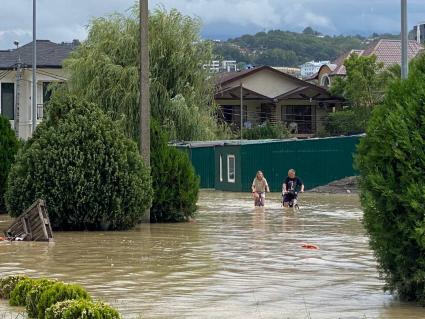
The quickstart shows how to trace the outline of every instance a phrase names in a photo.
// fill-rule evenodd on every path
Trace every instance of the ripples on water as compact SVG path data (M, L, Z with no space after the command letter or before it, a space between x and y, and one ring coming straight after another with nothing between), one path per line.
M0 244L0 276L23 273L33 276L46 276L83 285L96 297L106 300L121 311L125 318L362 318L425 318L425 309L409 304L401 304L382 292L382 283L378 278L375 261L371 252L361 222L362 215L357 196L302 194L300 213L284 212L279 202L279 195L273 194L267 198L266 209L254 209L250 195L204 191L200 195L198 222L182 224L143 225L130 232L56 233L54 244L20 242ZM317 251L302 249L302 243L313 243L321 248ZM5 303L0 302L0 313L12 311ZM10 221L0 216L0 229L5 227Z

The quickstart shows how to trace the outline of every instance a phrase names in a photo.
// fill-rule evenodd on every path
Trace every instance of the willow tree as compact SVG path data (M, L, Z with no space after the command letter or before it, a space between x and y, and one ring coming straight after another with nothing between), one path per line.
M152 115L167 132L170 138L187 140L215 138L221 131L215 120L215 109L213 101L213 81L201 64L212 59L212 49L210 43L200 40L200 20L183 15L175 10L167 11L158 8L150 15L149 26L150 41L149 45L150 55L150 98ZM71 57L64 64L70 76L70 86L72 91L90 101L102 106L114 119L125 117L128 135L136 139L138 135L139 63L139 24L138 7L133 7L129 15L117 14L92 20L89 26L88 39L72 53Z

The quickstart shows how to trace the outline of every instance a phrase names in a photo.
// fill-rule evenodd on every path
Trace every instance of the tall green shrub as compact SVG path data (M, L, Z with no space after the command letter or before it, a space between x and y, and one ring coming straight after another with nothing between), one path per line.
M186 153L184 153L168 145L166 136L157 123L153 122L151 129L152 142L151 147L151 158L153 185L155 190L155 194L151 211L151 222L173 222L186 221L195 214L200 181Z
M379 265L379 270L386 283L386 289L397 293L404 300L416 300L425 303L425 158L425 55L412 64L410 75L407 81L397 81L391 85L382 105L375 109L367 129L367 135L362 140L359 147L356 162L361 175L360 183L362 204L364 209L364 224L370 236L370 244L374 251Z
M65 89L58 89L52 98L47 110L47 118L38 127L33 137L18 154L16 162L11 171L6 198L6 202L11 216L17 216L37 198L45 198L49 211L50 221L55 229L112 229L129 229L141 220L144 212L151 205L152 193L151 180L149 173L138 152L136 143L126 137L120 123L113 121L96 106L67 93Z
M4 196L6 188L7 183L6 183L9 172L12 165L14 161L16 153L17 153L19 144L14 132L11 127L9 120L4 117L0 114L0 214L5 212L6 209L4 201Z

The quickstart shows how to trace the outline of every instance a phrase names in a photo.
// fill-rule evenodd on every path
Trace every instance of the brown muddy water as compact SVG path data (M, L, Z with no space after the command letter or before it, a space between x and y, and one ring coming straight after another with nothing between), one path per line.
M91 294L112 304L127 318L311 318L377 318L394 319L425 318L425 308L399 302L390 295L383 293L372 252L368 249L368 241L361 223L362 215L357 196L351 195L302 194L300 213L284 212L280 206L278 193L268 197L265 210L254 209L249 194L241 194L203 191L200 196L197 223L143 225L129 232L55 233L55 244L17 242L0 244L0 276L23 273L36 277L44 276L83 285ZM15 318L18 311L0 301L0 319ZM301 247L302 243L311 243L319 246L321 250L308 250ZM1 215L0 229L5 229L11 220Z

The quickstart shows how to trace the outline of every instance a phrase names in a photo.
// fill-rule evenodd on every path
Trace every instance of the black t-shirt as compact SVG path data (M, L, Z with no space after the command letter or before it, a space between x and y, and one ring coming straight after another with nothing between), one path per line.
M289 191L294 191L298 192L303 184L303 183L301 179L297 177L293 178L287 177L284 182L285 185L286 183L286 190Z

